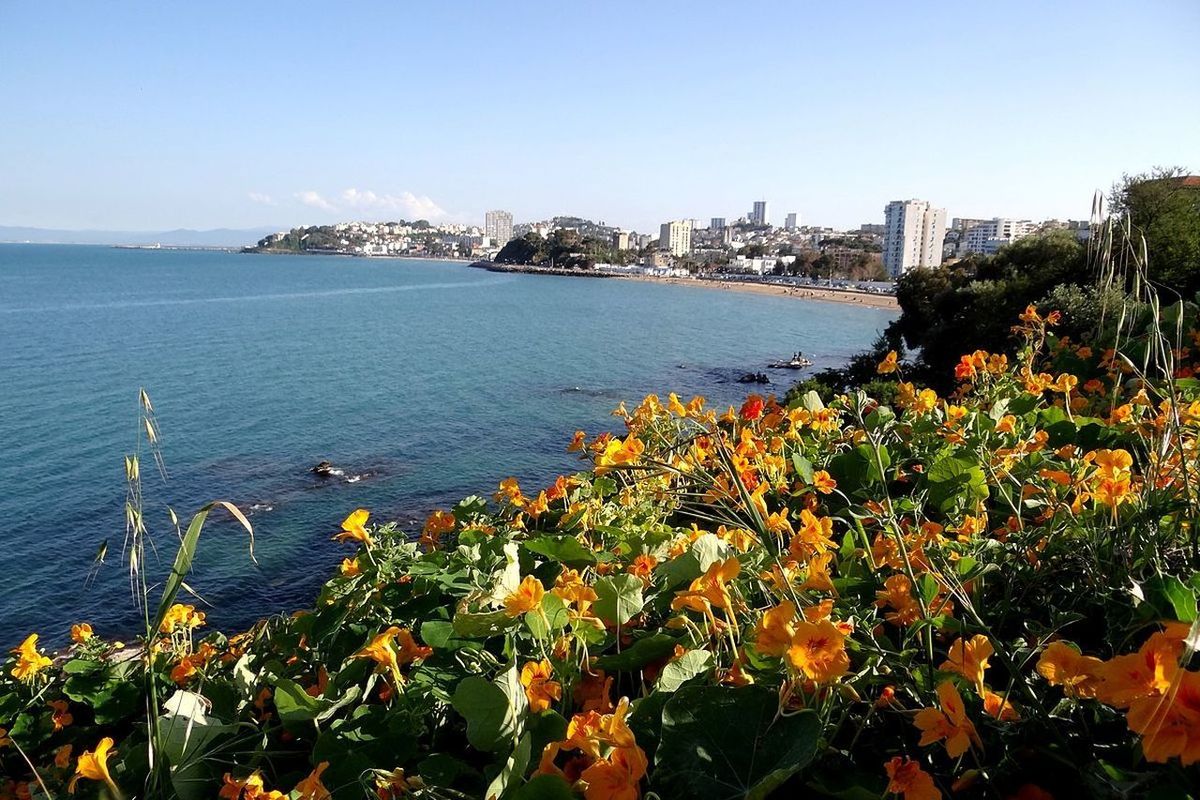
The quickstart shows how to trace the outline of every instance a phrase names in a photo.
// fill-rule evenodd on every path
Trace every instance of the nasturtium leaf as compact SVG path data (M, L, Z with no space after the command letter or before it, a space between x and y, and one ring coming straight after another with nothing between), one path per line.
M866 417L865 422L867 429L874 431L885 427L895 420L895 415L891 408L887 406L878 406Z
M452 625L454 633L461 637L486 637L500 634L516 622L515 618L509 616L502 610L492 612L472 613L461 612L455 615Z
M523 616L526 625L535 638L542 640L549 638L552 633L565 627L570 622L566 606L563 600L555 594L545 593L541 602L540 609L528 612Z
M937 460L928 470L926 478L930 501L943 512L949 512L961 500L972 502L987 499L989 495L989 490L984 472L977 462L971 459L957 456L947 456Z
M178 690L162 704L164 712L159 718L157 752L170 767L169 773L173 790L180 800L199 800L210 796L210 777L205 760L205 754L219 737L237 730L237 726L225 724L208 716L206 698L192 692Z
M442 753L433 753L418 764L418 772L426 784L443 787L451 787L460 775L474 773L475 771L469 764L448 754Z
M527 702L514 665L492 683L479 676L469 676L460 683L451 699L451 705L467 721L467 740L478 750L493 751L504 742L515 740Z
M543 536L523 543L523 548L529 551L574 568L579 568L596 564L596 557L594 553L583 545L579 540L572 536Z
M780 718L778 693L761 685L736 688L716 686L690 686L679 689L664 706L660 741L655 756L652 789L661 796L686 800L693 798L708 800L762 800L813 759L820 734L820 723L815 713L808 710Z
M805 483L811 485L814 479L814 469L812 463L798 453L792 455L792 462L795 472Z
M66 665L76 671L64 682L63 692L69 699L91 706L97 724L108 724L118 721L135 712L141 703L142 695L137 682L119 668L106 665L97 671L88 666L97 662L77 660Z
M644 603L641 579L627 573L603 578L597 581L594 588L598 597L594 605L595 612L603 621L613 624L624 624L641 611Z
M700 575L709 569L713 563L725 561L734 554L732 547L713 533L703 533L690 545L689 552L696 560Z
M708 651L703 649L689 650L683 655L667 664L662 670L655 685L657 691L670 693L675 691L686 682L709 671L713 663L712 654Z
M526 783L518 788L512 796L512 800L576 800L577 797L563 778L556 775L543 774L536 775Z
M1155 606L1161 616L1173 616L1177 621L1189 623L1197 618L1197 592L1173 574L1164 576L1155 576L1143 582L1143 590L1147 600Z
M600 656L596 662L597 666L609 672L634 670L654 661L660 660L673 652L676 645L681 640L677 637L661 633L655 633L636 640L628 647L619 652Z
M810 412L816 412L824 409L824 404L819 395L815 390L809 390L801 397L801 403L806 410Z
M297 682L285 678L278 678L273 681L274 687L274 702L281 720L286 724L311 721L317 718L329 705L329 701L311 697Z
M489 798L504 798L510 786L515 780L519 780L524 773L529 762L532 748L530 735L527 733L520 738L509 757L505 761L499 772L488 787L485 796Z
M450 651L468 648L478 648L480 643L472 639L459 636L451 622L442 620L431 620L422 623L420 627L420 637L425 643L436 651Z

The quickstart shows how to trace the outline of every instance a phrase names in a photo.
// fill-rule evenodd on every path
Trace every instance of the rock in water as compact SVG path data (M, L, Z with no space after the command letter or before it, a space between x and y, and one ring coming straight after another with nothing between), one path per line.
M321 477L329 477L333 471L333 466L331 462L322 460L309 471L314 474Z

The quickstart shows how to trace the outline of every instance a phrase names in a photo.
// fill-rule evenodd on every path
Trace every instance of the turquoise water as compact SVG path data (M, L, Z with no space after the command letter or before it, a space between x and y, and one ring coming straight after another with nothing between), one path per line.
M192 585L210 605L210 620L220 626L240 626L270 612L304 607L349 547L328 541L346 513L363 505L378 519L414 520L469 493L491 494L500 478L513 474L530 486L577 465L563 450L576 427L594 433L613 426L609 413L619 401L672 390L736 403L749 390L735 376L802 349L820 366L836 365L869 343L893 316L890 312L818 302L638 282L495 274L447 262L114 249L76 246L0 245L0 576L0 646L8 647L29 630L60 641L72 621L89 620L105 635L129 634L135 623L122 556L124 488L122 458L136 443L138 386L147 388L157 411L168 478L165 482L145 463L147 509L163 565L175 552L166 506L185 518L208 499L228 499L247 511L255 528L257 567L248 560L245 536L225 521L206 530ZM324 458L345 473L322 482L307 471ZM108 561L89 584L92 555L108 539ZM792 375L779 372L775 389L782 392Z

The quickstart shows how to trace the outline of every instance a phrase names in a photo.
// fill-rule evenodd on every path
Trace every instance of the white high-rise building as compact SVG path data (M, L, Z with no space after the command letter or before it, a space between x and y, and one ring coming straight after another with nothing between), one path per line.
M513 217L511 213L503 210L495 210L486 212L485 219L485 234L489 239L492 245L502 247L513 238Z
M769 210L767 201L754 201L752 210L750 213L749 220L751 224L759 226L769 225Z
M661 224L660 231L659 249L668 251L675 256L684 256L691 252L691 240L692 226L690 220L678 220Z
M890 276L897 277L912 269L935 267L942 263L942 248L945 237L946 210L932 207L928 201L915 200L893 201L885 207L885 226L883 256L884 265Z
M798 229L800 220L799 214L796 212L791 212L786 215L785 222L785 229L790 231Z
M1032 221L1001 218L980 222L967 229L959 247L959 254L978 253L992 255L1002 247L1036 232L1038 225Z

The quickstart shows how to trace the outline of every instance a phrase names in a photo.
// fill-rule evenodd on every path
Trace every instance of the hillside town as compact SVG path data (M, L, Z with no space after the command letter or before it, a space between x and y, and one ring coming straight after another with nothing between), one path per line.
M883 209L883 219L847 229L802 224L799 212L786 212L782 224L774 224L767 200L755 200L745 215L733 220L712 216L705 225L698 218L664 221L656 233L631 230L578 217L557 216L547 220L516 223L510 211L487 211L483 225L419 222L350 222L301 228L270 234L248 250L259 252L296 252L386 257L453 258L552 270L585 270L601 274L645 274L663 277L706 275L751 278L776 277L870 285L884 292L897 277L912 269L938 266L974 254L989 255L1022 238L1055 229L1069 230L1080 239L1088 238L1089 222L1076 220L1034 220L997 217L947 217L946 210L921 199L889 201Z

